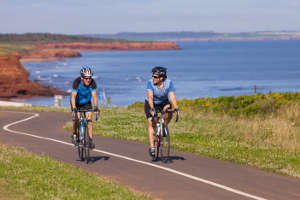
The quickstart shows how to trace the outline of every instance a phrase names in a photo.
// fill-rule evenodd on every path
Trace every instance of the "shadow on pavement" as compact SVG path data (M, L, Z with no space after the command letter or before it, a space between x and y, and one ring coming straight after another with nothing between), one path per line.
M160 157L156 159L158 160L152 160L152 162L160 162L158 161L165 163L173 163L174 160L187 160L183 157L179 156L170 156L167 158L162 158Z
M98 161L102 159L105 160L105 161L110 159L110 157L106 156L95 156L90 158L90 162L92 162L93 163Z

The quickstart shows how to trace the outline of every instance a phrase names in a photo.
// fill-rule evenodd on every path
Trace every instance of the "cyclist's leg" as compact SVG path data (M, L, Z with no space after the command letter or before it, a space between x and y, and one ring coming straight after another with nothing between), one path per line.
M95 144L93 140L93 136L92 129L93 131L92 120L92 114L91 112L87 112L86 115L87 119L87 123L89 135L89 147L93 149L94 147L95 149Z
M89 136L92 140L93 136L93 132L92 119L92 112L87 112L86 115L88 127L89 132Z
M78 113L76 113L73 123L73 130L72 134L71 138L72 136L72 141L74 144L79 141L79 136L78 129L80 114Z
M172 118L172 113L168 112L164 114L166 115L165 116L164 119L166 124L168 125L169 121L170 122ZM169 103L171 102L167 102L163 107L164 110L171 109L172 107L173 106Z
M155 147L154 146L154 130L153 126L152 117L151 117L147 119L148 123L148 129L149 143L151 148Z
M149 140L150 150L152 154L152 150L154 153L153 149L154 151L154 132L157 119L157 117L154 118L154 120L152 120L152 117L150 113L150 107L148 101L146 100L145 102L144 109L147 120L147 129Z

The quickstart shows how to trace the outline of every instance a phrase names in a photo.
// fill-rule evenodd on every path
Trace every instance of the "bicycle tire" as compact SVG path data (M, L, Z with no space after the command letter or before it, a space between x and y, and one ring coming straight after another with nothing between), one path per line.
M78 127L78 132L79 136L78 134L79 139L78 150L78 155L80 160L83 161L84 161L84 145L83 141L81 137L81 133L82 134L80 130L81 130L80 128L81 124L79 124Z
M154 155L152 159L153 161L157 161L159 156L160 146L160 136L158 135L156 135L154 142L155 151Z
M90 159L90 149L89 138L89 134L87 124L85 127L85 159L87 164L89 163Z
M162 129L163 133L162 134L160 147L161 159L163 161L167 161L169 160L170 150L170 138L169 131L167 125L163 124Z

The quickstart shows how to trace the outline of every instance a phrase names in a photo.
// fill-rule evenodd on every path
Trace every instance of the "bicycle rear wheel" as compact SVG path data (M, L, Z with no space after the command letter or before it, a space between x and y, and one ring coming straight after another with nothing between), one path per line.
M167 161L169 160L170 148L170 137L168 128L164 123L163 128L163 137L161 137L160 148L161 157L162 161Z

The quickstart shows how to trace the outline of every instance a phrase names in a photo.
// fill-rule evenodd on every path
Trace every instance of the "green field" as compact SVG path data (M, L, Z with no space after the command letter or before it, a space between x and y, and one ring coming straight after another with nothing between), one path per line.
M277 93L248 95L233 97L203 98L192 100L183 99L179 101L180 108L182 108L182 113L179 123L171 122L169 128L171 132L171 145L173 149L189 152L210 157L248 165L263 169L300 178L300 93ZM108 107L102 108L101 120L94 124L95 133L102 136L137 141L148 144L148 138L146 128L147 126L142 103L138 102L128 107ZM66 125L67 129L71 130L71 122Z
M78 200L97 199L117 199L121 200L126 199L134 199L138 200L143 199L151 199L150 197L132 190L125 186L114 182L104 177L89 173L77 167L60 162L52 158L27 152L21 149L0 145L0 199L10 200L41 199L45 200L70 199Z
M178 102L182 111L179 122L171 122L169 128L171 132L171 147L175 149L209 157L252 166L265 170L300 178L300 93L274 93L260 94L231 97L203 98L191 100L183 99ZM38 195L46 195L49 188L56 188L53 182L46 181L47 177L51 180L51 176L60 178L64 182L54 183L65 186L62 190L50 189L52 195L59 195L69 194L73 190L72 186L77 184L77 178L72 178L71 174L76 174L71 170L77 170L91 178L91 182L98 181L103 179L71 166L63 164L50 158L27 153L18 149L13 149L1 146L0 151L0 189L0 194L4 197L8 197L16 199L31 199ZM94 133L101 136L137 141L148 145L148 138L146 129L147 125L142 103L138 102L127 107L101 107L101 113L100 120L94 122ZM149 198L124 189L134 196L119 195L115 194L115 189L111 190L104 192L108 195L106 199L132 199ZM40 161L49 166L46 170L45 176L39 175L28 181L24 173L32 173L38 170ZM70 112L68 108L59 108L34 106L21 109L40 111ZM41 191L34 191L34 181L41 181ZM112 183L117 188L122 187L107 180L103 184L110 188ZM64 127L71 131L71 119ZM62 166L65 171L52 170ZM29 181L32 185L27 186L22 185ZM16 176L18 171L22 172L22 176ZM73 184L67 185L63 184L69 181ZM60 196L55 199L65 199ZM145 153L145 157L150 156ZM32 165L30 162L37 163ZM57 174L51 174L57 171Z

